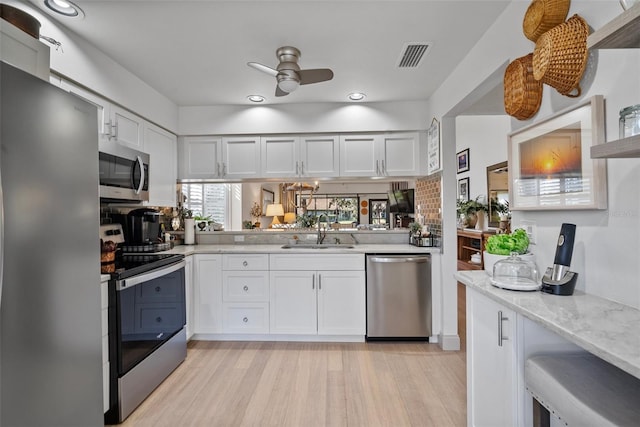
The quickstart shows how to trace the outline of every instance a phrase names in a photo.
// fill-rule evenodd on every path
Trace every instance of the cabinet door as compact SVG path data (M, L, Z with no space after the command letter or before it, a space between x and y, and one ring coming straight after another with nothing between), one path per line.
M177 170L176 160L177 156L177 145L176 136L150 123L145 123L144 144L144 151L150 155L151 165L149 172L149 200L146 204L152 206L176 207L176 192Z
M299 271L271 271L270 276L270 332L274 334L317 334L316 295L316 276L315 272Z
M193 268L193 256L185 256L185 292L186 314L186 327L187 341L191 338L194 332L194 291Z
M318 276L318 335L365 335L366 329L366 321L365 306L366 302L365 289L365 271L319 271Z
M515 312L480 294L469 287L466 292L467 302L467 414L469 426L504 426L517 425L517 375L516 352L516 316Z
M300 140L300 154L299 175L307 177L334 177L339 176L340 153L339 152L339 137L334 135L320 135L316 136L303 136Z
M0 59L24 71L34 75L46 81L49 81L50 69L50 48L46 45L37 39L32 37L7 21L3 19L0 22Z
M300 141L299 137L291 136L270 136L261 138L261 151L262 177L272 177L281 178L298 176L300 172L299 150L300 146Z
M187 137L181 138L179 142L178 159L178 176L182 179L216 179L221 178L222 166L221 159L222 147L222 138L210 136L204 137Z
M221 255L194 255L194 314L195 320L194 333L218 333L222 332L222 280Z
M110 109L110 117L112 129L111 133L112 137L119 143L138 150L142 150L143 144L143 119L128 111L118 106L111 104Z
M260 156L260 137L254 136L236 137L223 138L222 143L223 166L222 177L226 179L249 178L259 178L261 173Z
M414 133L392 134L382 136L380 144L381 151L379 155L380 161L380 174L387 176L414 176L419 175L419 136L417 132Z
M376 135L350 135L340 137L340 176L350 176L369 177L379 175L380 165L377 155L380 136Z

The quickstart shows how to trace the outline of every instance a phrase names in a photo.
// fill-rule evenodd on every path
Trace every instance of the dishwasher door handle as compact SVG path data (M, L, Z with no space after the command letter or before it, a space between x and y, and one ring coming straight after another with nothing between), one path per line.
M395 257L380 257L374 256L376 257L371 257L367 258L372 262L377 263L424 263L429 261L429 257L423 256L417 256Z

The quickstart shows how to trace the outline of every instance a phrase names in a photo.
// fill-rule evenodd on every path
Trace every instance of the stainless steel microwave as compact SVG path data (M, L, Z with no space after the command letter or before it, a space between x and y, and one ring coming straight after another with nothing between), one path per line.
M100 184L99 191L100 199L109 202L137 202L149 200L149 165L150 155L109 141L101 141L99 145L99 178Z

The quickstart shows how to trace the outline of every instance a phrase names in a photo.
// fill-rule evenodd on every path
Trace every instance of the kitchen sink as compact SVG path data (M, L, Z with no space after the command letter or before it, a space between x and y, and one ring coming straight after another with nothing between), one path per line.
M352 249L356 246L345 244L311 244L299 243L291 245L286 244L281 247L283 249L327 249L331 248L348 249Z

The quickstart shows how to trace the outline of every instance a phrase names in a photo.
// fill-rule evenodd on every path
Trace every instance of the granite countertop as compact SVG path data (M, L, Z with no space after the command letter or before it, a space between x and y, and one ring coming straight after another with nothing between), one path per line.
M204 254L241 253L273 253L290 254L294 253L298 254L303 253L319 254L330 253L358 253L362 254L369 253L402 254L417 254L440 253L440 248L436 247L418 247L407 244L358 244L351 248L338 245L320 249L299 249L295 248L287 249L283 249L281 244L255 244L249 245L200 244L196 245L181 245L175 247L167 253L185 254L183 255Z
M491 285L488 274L483 271L457 271L455 277L458 281L537 323L634 376L640 379L640 310L576 290L573 296L559 296L538 292L528 292L504 290Z

